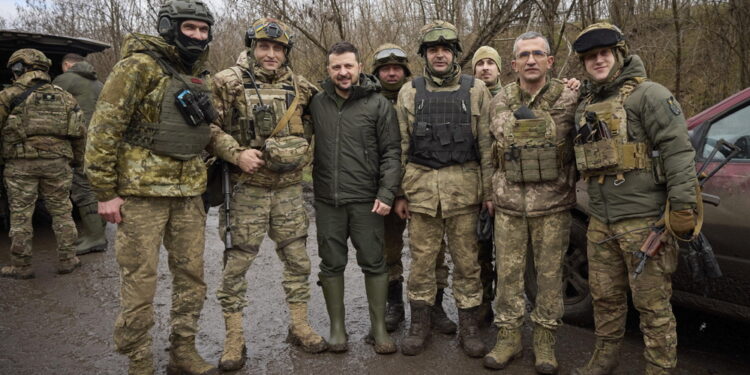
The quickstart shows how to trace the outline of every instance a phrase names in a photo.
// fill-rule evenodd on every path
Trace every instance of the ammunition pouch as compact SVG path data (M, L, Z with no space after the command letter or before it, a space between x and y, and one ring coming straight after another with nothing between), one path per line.
M309 163L311 153L309 152L310 146L308 142L305 138L297 136L282 136L278 137L267 138L265 142L263 155L265 163L265 167L272 171L280 173L295 171L301 169Z
M647 144L643 143L630 142L626 143L617 143L617 139L604 139L599 141L575 145L574 149L577 169L582 173L583 177L588 177L602 175L616 175L633 170L651 168L651 162Z
M507 129L505 137L507 142L510 146L496 155L501 158L500 162L507 181L517 183L532 183L552 181L557 179L562 165L562 153L564 149L565 140L555 144L555 128L554 121L547 112L539 111L539 118L529 119L515 119L512 129Z

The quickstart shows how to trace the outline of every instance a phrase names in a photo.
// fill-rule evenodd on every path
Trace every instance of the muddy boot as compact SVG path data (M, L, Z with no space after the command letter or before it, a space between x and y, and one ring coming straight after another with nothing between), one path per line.
M72 256L74 257L68 259L60 260L57 270L57 274L68 274L72 272L81 265L81 260L76 256Z
M478 323L476 317L477 307L466 309L458 309L459 319L459 341L464 351L469 357L476 358L482 357L487 353L487 349L479 335Z
M533 334L533 350L535 358L535 368L538 373L543 374L553 374L557 373L558 365L555 354L555 335L554 331L535 324Z
M431 321L432 327L438 332L444 334L455 334L457 329L456 323L449 319L442 306L444 293L444 289L438 289L435 299L435 303L432 307L431 312Z
M79 208L79 213L81 217L81 233L76 242L76 255L82 255L94 252L102 252L106 250L107 244L105 233L106 222L101 217L98 213L98 203L90 204Z
M26 265L22 266L18 265L10 265L8 266L3 266L0 270L0 277L12 278L17 279L30 279L35 278L33 270L31 265Z
M618 359L621 346L621 340L605 340L597 338L593 355L586 365L582 367L574 369L571 373L573 375L604 375L612 373L615 368L619 365L619 359Z
M129 355L128 375L154 375L155 371L153 363L153 356L149 350L145 351L145 352L132 355Z
M328 349L328 345L322 337L313 330L308 321L308 307L306 302L300 303L289 303L289 307L291 323L289 329L287 341L296 346L300 346L303 351L310 353L317 353L322 352Z
M401 322L405 320L405 315L403 298L402 283L400 280L394 280L389 282L388 289L388 294L385 317L385 324L388 332L392 332L396 330Z
M405 355L416 355L422 352L431 333L431 315L432 307L423 301L411 301L410 304L411 315L410 326L408 334L401 342L401 352Z
M345 352L348 350L347 341L347 336L345 326L344 288L344 277L342 275L333 277L319 277L323 292L330 321L330 334L328 342L328 350L334 352Z
M496 344L490 353L485 356L483 363L485 367L492 369L502 369L506 367L511 360L522 357L523 351L521 339L522 337L520 328L518 329L512 329L501 327L498 332Z
M224 312L226 332L222 354L218 366L221 370L226 371L237 370L243 367L246 360L246 348L243 327L243 315L241 311L236 312Z
M169 352L169 362L166 370L167 375L217 375L220 373L218 369L204 360L199 354L195 347L195 336L188 338L170 338L171 344Z
M386 272L382 274L374 276L365 276L365 288L368 301L371 324L371 329L365 341L369 344L374 345L374 351L379 354L390 354L397 351L396 345L386 330L385 319L385 313L386 301L388 293L388 276Z
M645 375L669 375L671 370L672 369L663 368L647 362L645 370Z

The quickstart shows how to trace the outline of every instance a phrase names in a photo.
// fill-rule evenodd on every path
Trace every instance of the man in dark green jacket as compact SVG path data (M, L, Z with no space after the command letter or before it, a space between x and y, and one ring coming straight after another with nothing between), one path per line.
M347 42L338 42L329 50L327 70L330 77L322 83L323 91L314 96L310 104L316 141L313 175L318 244L321 261L319 278L322 286L331 324L329 343L329 351L347 351L347 336L344 325L344 272L347 261L347 238L351 239L357 251L357 260L364 274L372 327L367 341L374 345L376 353L394 353L397 347L387 333L384 320L388 278L386 265L383 257L384 217L390 212L401 176L400 157L400 137L393 105L379 93L380 87L375 77L361 73L362 68L356 47Z
M675 236L685 237L695 228L696 185L694 159L695 153L688 138L686 122L679 105L670 92L660 84L647 80L643 63L638 55L629 55L622 31L609 23L596 23L583 30L573 45L585 68L588 81L584 88L576 115L576 123L579 130L574 143L577 169L588 183L590 218L587 235L588 241L589 281L593 302L597 341L593 356L584 367L574 370L573 374L609 374L618 364L619 351L624 334L627 311L627 292L631 291L633 303L640 315L640 324L645 344L646 374L666 374L676 366L676 324L670 303L671 291L671 275L678 263ZM667 234L659 238L664 242L660 252L647 261L639 275L635 272L644 255L640 249L654 227L664 227L665 218Z
M76 242L76 254L81 255L93 252L106 251L107 242L105 234L105 222L98 213L98 201L84 173L82 168L74 168L71 192L71 199L79 211L82 223L81 232ZM75 97L83 111L85 126L87 127L95 108L97 100L104 84L98 80L96 72L91 64L85 61L84 57L73 53L69 53L63 57L62 66L63 73L53 80L53 84L60 86Z

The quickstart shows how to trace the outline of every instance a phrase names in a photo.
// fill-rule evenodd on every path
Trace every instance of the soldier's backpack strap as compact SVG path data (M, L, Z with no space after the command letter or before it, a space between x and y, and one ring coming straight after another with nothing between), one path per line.
M34 91L38 89L49 82L41 81L28 88L12 100L9 107L8 112L12 112L14 108L23 103Z
M294 74L292 74L293 83L294 83L295 96L292 102L284 114L279 122L276 127L269 136L269 139L273 137L281 131L288 123L296 109L299 103L300 97L298 90L299 85L297 81L297 76Z

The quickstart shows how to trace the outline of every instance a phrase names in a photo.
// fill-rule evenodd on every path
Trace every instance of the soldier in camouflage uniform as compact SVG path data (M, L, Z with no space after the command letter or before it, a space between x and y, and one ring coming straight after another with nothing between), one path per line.
M403 234L406 228L406 220L401 218L393 211L385 217L384 255L389 272L388 299L386 313L386 327L389 332L396 330L400 322L405 320L403 297L403 266L402 262ZM395 105L399 91L404 84L408 82L411 72L408 66L408 58L406 53L400 46L386 42L374 51L371 72L378 80L382 87L380 93ZM444 334L453 334L456 330L456 324L448 318L442 306L444 291L448 286L449 269L445 261L445 241L441 250L438 255L435 269L437 288L436 302L433 307L432 318L433 327Z
M475 78L482 80L489 90L492 97L496 95L502 90L503 86L499 79L499 75L501 67L501 59L497 50L489 46L481 46L473 55L471 63Z
M518 76L518 81L505 86L492 101L491 122L496 170L492 178L494 194L495 220L495 242L498 267L497 278L499 287L495 307L495 323L499 328L495 347L484 359L485 366L494 369L504 368L512 359L522 354L521 332L525 311L524 277L528 251L532 251L538 289L531 319L534 323L533 344L536 371L545 374L556 373L558 366L554 351L556 329L560 326L563 313L562 278L563 256L567 250L571 220L570 210L575 204L575 183L576 177L573 156L574 117L579 93L566 87L561 80L548 78L547 73L554 62L547 40L540 33L531 31L523 34L515 39L511 66Z
M75 255L75 241L77 233L71 214L72 206L69 199L69 194L72 178L71 162L81 165L85 143L82 113L74 97L59 87L51 84L48 72L52 62L41 52L34 49L21 49L11 54L7 66L14 73L14 84L0 93L0 147L2 159L5 164L4 179L9 201L11 224L11 265L0 268L0 276L27 279L34 277L31 261L33 231L32 218L39 193L45 201L45 205L52 218L52 225L57 241L59 261L58 274L71 273L81 262Z
M407 355L416 355L424 349L431 327L430 311L436 297L435 264L441 242L446 235L454 266L453 275L453 292L459 311L459 339L465 352L472 357L484 356L486 347L479 338L476 311L482 300L476 229L480 205L484 202L488 209L492 210L490 178L481 172L491 173L491 153L488 120L490 99L489 92L482 81L462 74L457 62L461 49L456 27L444 21L437 21L422 27L419 54L425 58L425 75L414 79L410 85L404 85L399 93L397 111L402 140L402 163L405 167L402 185L404 196L396 200L395 211L403 218L410 218L409 227L412 262L408 284L408 296L411 308L410 334L402 341L402 352Z
M71 199L78 208L81 219L81 232L76 242L76 254L81 255L93 252L105 251L107 246L105 231L106 222L98 214L98 201L84 173L82 168L75 168L73 174L73 181L71 191ZM84 124L87 128L103 85L97 78L96 71L82 56L72 53L63 56L62 67L63 73L53 79L53 84L60 86L75 97L84 115Z
M99 212L108 222L119 223L115 240L115 251L121 274L121 310L115 323L114 338L117 351L130 357L128 374L154 374L152 340L149 331L154 324L153 300L156 287L159 251L162 241L167 251L172 280L171 326L168 374L217 374L219 369L204 360L195 349L195 337L206 291L203 275L205 213L201 197L206 187L206 168L200 153L208 146L222 158L250 170L249 151L242 152L236 141L217 127L209 125L216 115L210 104L210 78L204 70L214 18L203 1L173 0L163 4L158 13L158 36L131 34L125 38L122 48L122 59L116 64L104 86L91 121L85 159L85 171L99 201ZM199 109L185 112L181 108L190 102Z
M276 251L284 266L283 283L290 314L289 339L307 352L320 352L326 350L328 344L308 325L308 315L310 260L306 250L308 223L302 192L302 169L309 160L310 121L307 105L317 89L303 77L293 73L289 66L289 55L293 41L288 26L272 18L261 18L253 23L247 33L245 42L248 49L242 53L236 65L215 75L213 91L219 114L219 125L245 147L264 151L264 155L257 154L259 165L271 150L272 142L284 142L293 146L287 151L296 156L295 165L277 165L267 162L249 176L235 167L230 175L233 186L231 228L233 236L233 248L225 252L222 286L216 292L224 313L227 334L219 367L225 370L238 370L245 362L245 341L243 333L243 310L247 305L245 294L247 289L246 273L257 255L266 232L277 245ZM269 106L270 121L258 114L263 105ZM227 228L222 206L221 220L222 232ZM286 123L279 131L276 125L286 118Z
M676 366L676 324L670 303L671 291L671 275L677 265L678 250L673 236L665 235L661 237L664 242L659 254L649 259L639 276L633 273L640 262L640 249L650 232L650 227L663 225L666 218L666 232L684 236L695 229L696 185L694 151L688 138L686 122L679 104L664 86L647 80L644 65L639 56L629 54L622 32L609 23L598 23L585 28L572 45L585 68L588 81L576 114L576 123L581 129L575 143L576 166L588 184L590 219L587 236L588 242L589 281L593 302L597 341L593 355L587 364L573 371L574 374L609 374L618 366L619 351L625 330L628 290L639 315L645 344L646 374L666 374ZM582 134L593 125L602 136ZM622 155L628 158L614 158L607 155Z

